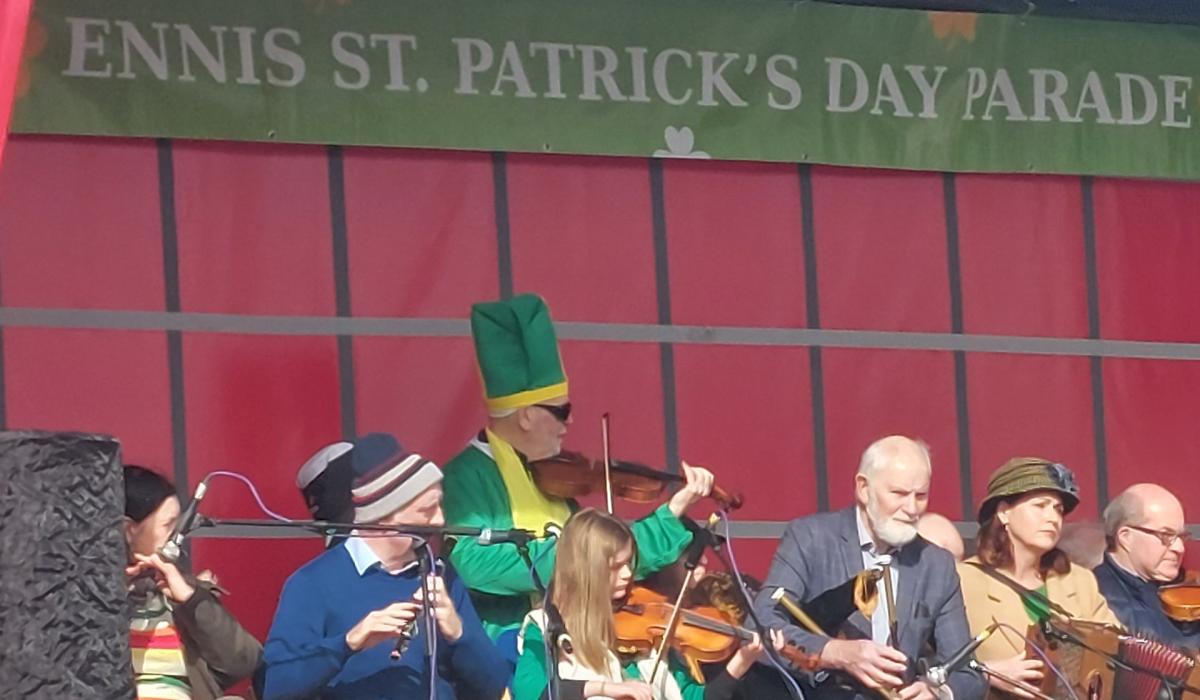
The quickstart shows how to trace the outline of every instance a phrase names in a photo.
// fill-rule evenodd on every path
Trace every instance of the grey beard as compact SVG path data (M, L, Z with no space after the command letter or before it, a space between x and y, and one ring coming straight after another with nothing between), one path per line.
M916 526L901 522L889 517L884 517L877 511L877 505L873 499L868 499L866 513L872 529L876 537L891 547L898 548L903 546L914 540L918 533Z

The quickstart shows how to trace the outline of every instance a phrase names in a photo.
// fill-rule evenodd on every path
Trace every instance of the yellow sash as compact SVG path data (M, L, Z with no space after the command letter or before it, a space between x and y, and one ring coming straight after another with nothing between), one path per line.
M531 530L541 536L547 523L563 526L571 513L568 503L564 499L546 496L534 483L531 475L512 446L490 430L486 430L486 436L492 455L509 496L514 528Z

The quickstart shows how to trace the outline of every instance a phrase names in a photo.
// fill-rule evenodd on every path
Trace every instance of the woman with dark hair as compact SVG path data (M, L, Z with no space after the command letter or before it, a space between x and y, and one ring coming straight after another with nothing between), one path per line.
M262 645L218 602L214 585L184 573L176 564L165 560L158 551L167 541L180 513L180 504L172 484L156 472L129 464L124 470L126 504L124 526L128 555L126 571L130 584L131 622L131 645L138 698L145 700L210 700L222 696L223 691L254 672L261 657Z
M978 634L996 622L1001 626L976 652L977 659L999 674L1039 686L1044 674L1043 663L1027 656L1024 632L1029 626L1063 612L1076 619L1117 624L1089 570L1074 565L1057 546L1063 525L1063 517L1078 505L1078 489L1072 472L1063 465L1037 458L1013 458L993 474L978 514L977 554L958 565L966 611L972 634ZM990 681L993 691L1004 691L1018 697L1033 697L993 676Z

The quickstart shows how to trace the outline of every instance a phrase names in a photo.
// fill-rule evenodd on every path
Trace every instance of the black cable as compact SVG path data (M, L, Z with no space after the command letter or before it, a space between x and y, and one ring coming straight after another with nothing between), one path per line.
M774 648L770 635L770 629L764 625L755 612L748 590L737 564L732 545L733 539L728 514L723 510L717 512L725 527L724 540L729 556L725 557L722 551L714 549L715 554L734 575L738 590L742 597L747 616L752 622L764 645L764 649L773 668L785 680L785 687L794 700L804 700L804 696L796 679L786 670L785 662Z

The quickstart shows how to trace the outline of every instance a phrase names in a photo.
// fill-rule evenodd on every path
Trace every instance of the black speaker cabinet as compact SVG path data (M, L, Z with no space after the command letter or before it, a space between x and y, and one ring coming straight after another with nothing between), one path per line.
M124 507L123 479L119 444L111 437L76 433L0 432L0 693L5 698L133 699L129 628L124 576L125 548L121 525Z

